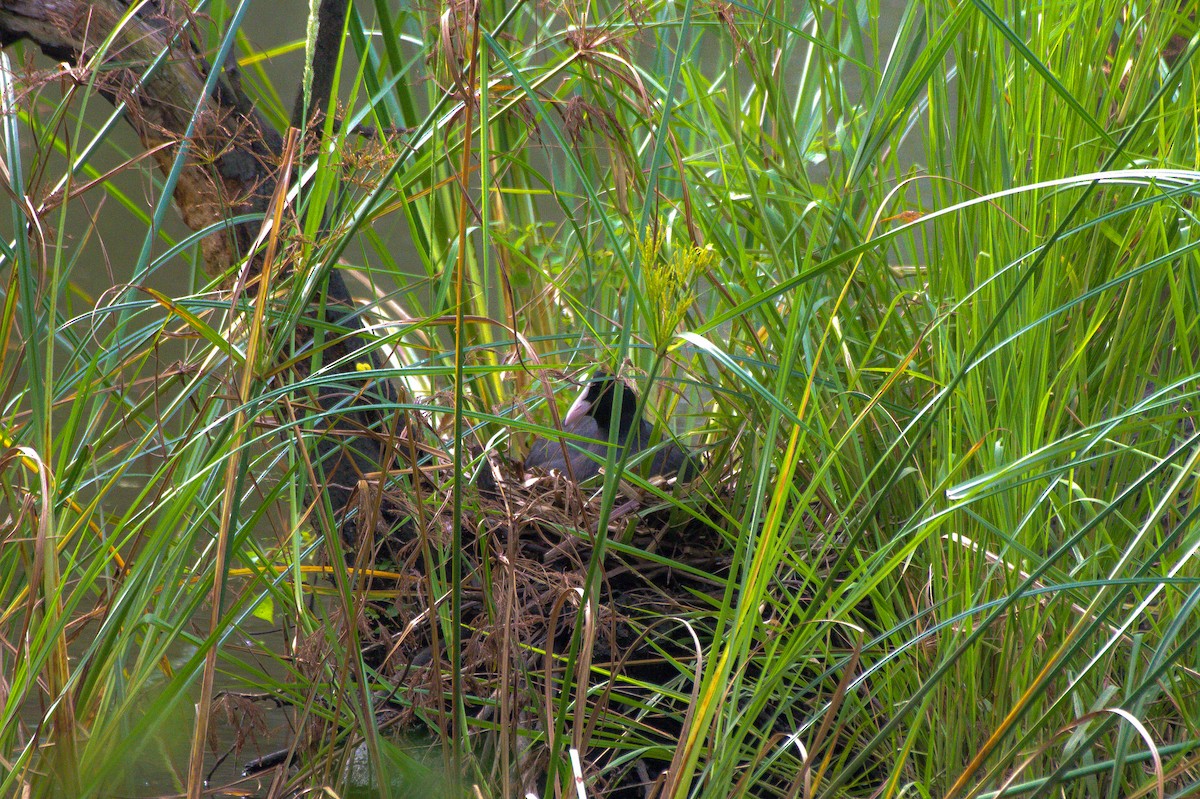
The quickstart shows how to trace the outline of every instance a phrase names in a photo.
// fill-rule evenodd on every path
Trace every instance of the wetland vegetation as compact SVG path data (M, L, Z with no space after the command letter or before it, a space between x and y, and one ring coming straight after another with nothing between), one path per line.
M0 796L317 795L567 796L581 783L586 796L723 797L1193 797L1200 772L1200 526L1193 500L1199 474L1200 276L1193 212L1200 179L1198 26L1186 3L914 2L882 12L876 0L821 2L351 3L343 21L267 46L244 29L285 12L267 1L125 4L0 0L4 232L0 260ZM519 468L532 439L552 434L584 374L598 365L621 371L657 432L694 450L703 468L676 485L619 468L620 452L583 486ZM272 755L251 777L242 765Z

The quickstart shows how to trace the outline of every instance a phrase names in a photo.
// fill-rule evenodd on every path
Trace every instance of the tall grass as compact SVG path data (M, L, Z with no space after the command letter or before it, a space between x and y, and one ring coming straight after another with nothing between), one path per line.
M97 795L183 789L202 664L215 647L221 686L280 700L298 731L301 768L277 775L273 792L347 783L360 741L376 787L518 796L523 763L538 760L538 791L571 791L571 743L615 753L588 768L589 790L644 757L659 796L1188 796L1196 792L1198 536L1193 503L1200 449L1195 426L1200 316L1193 201L1198 182L1196 24L1166 4L933 2L882 13L877 4L480 4L408 9L379 2L350 10L332 145L302 154L269 290L233 303L222 282L169 292L142 288L146 275L195 275L200 236L172 239L111 179L39 208L48 188L101 176L93 151L123 158L111 126L94 126L96 98L6 71L4 138L10 224L2 258L3 546L0 550L0 794ZM665 647L656 685L638 685L588 660L587 613L563 605L579 626L537 703L521 692L480 696L460 671L465 530L491 521L470 481L482 447L518 460L531 436L549 431L565 376L596 362L623 366L676 433L707 454L702 480L661 500L721 538L723 557L691 609L644 618L650 640L696 634L692 656ZM438 491L400 473L391 482L419 522L450 520L421 550L420 581L341 568L355 553L311 490L310 440L324 424L308 399L337 377L332 363L296 378L297 338L322 277L338 265L356 274L380 367L363 373L400 388L377 402L418 437ZM439 682L392 684L368 654L381 611L425 598ZM75 230L94 240L146 235L131 289L81 301ZM539 678L505 605L505 562L484 556L503 686ZM267 116L282 125L293 86L273 82L254 41L238 40L247 86ZM398 702L440 753L436 768L395 743L387 712ZM605 551L629 553L629 541L600 532L580 570L584 600L599 597ZM214 53L230 33L231 3L203 4L195 32ZM101 192L136 212L140 232L88 224ZM595 529L604 532L624 493L609 476ZM390 252L385 236L399 226L415 245L415 261ZM435 714L416 696L444 690L450 700ZM440 788L427 772L445 767L454 778ZM210 623L212 585L222 601Z

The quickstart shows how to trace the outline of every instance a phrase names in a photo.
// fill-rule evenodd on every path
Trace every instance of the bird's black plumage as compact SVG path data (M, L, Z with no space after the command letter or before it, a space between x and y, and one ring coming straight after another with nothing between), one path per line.
M637 415L638 396L626 382L602 370L590 380L562 420L562 428L565 433L590 439L586 442L565 440L566 458L563 443L557 440L536 439L525 462L526 468L555 469L565 474L572 474L576 480L583 481L597 474L607 455L612 424L618 425L617 444L631 447L630 461L651 445L654 427L647 420ZM634 471L649 476L672 476L678 474L681 479L688 479L697 473L696 463L684 450L673 442L668 434L660 437L662 441L654 451L649 464L639 464ZM619 395L619 418L613 419ZM571 467L568 473L567 457Z

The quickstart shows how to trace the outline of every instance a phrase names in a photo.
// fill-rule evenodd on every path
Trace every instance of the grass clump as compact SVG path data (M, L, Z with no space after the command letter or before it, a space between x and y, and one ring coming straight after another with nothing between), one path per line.
M591 796L1186 796L1195 792L1197 575L1197 251L1196 20L1186 7L923 3L884 13L871 1L821 5L351 6L322 144L292 151L298 167L258 252L274 255L257 291L201 275L204 236L166 225L167 192L90 92L9 70L2 86L9 231L0 250L0 425L4 546L0 548L0 794L99 795L199 790L195 774L283 745L297 754L245 789L275 796L319 788L505 796L570 791L576 751ZM703 475L680 486L611 473L583 491L552 476L526 480L516 466L529 437L551 434L572 376L596 362L635 376L648 415L705 455ZM311 43L262 44L232 32L241 7L214 1L186 25L210 56L234 42L246 95L281 129L289 92L262 64ZM342 488L353 500L344 520L329 497L321 460L344 438L338 414L385 455ZM206 673L215 679L214 739L187 750ZM333 269L346 275L358 302L348 309L322 293ZM503 491L480 490L483 454L496 461ZM119 291L85 284L108 256ZM162 199L153 213L134 200L138 184Z

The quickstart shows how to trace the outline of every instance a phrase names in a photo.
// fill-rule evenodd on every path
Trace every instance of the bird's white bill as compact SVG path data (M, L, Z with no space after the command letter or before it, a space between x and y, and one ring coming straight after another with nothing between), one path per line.
M564 428L578 422L587 415L591 408L592 402L587 399L589 386L585 385L577 398L568 410L562 421Z

